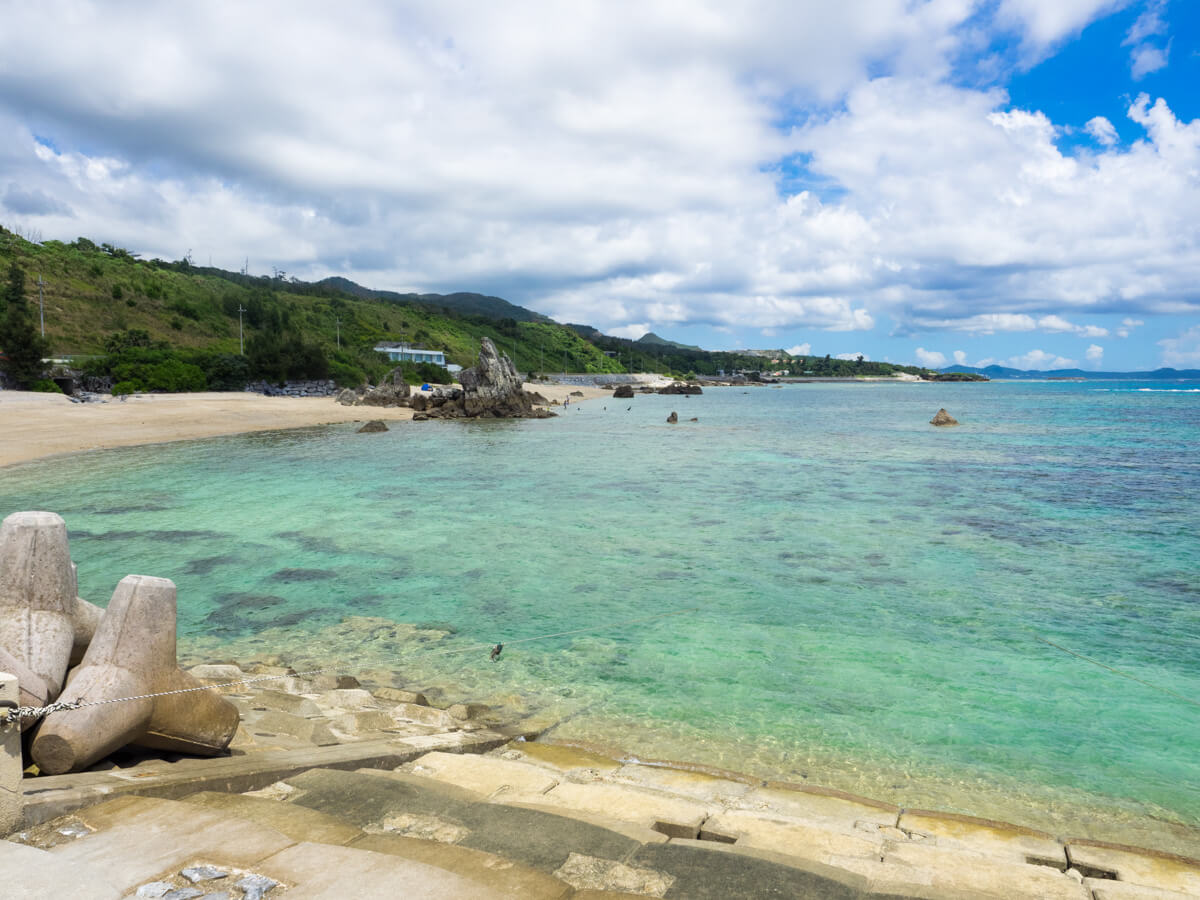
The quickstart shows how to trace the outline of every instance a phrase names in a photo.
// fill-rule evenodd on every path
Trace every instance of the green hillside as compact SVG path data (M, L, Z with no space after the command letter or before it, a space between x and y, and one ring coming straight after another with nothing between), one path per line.
M848 361L815 356L793 359L781 350L777 359L743 352L711 352L648 335L636 341L608 336L587 325L560 325L535 312L483 294L411 295L371 290L339 277L312 284L278 274L268 278L195 265L189 260L143 260L121 248L88 240L31 242L0 228L0 273L8 273L14 262L25 275L24 294L36 328L39 317L39 279L49 353L93 374L112 376L134 390L230 389L255 379L333 378L346 387L377 378L391 367L373 348L380 341L405 342L444 351L448 362L466 367L474 364L482 337L491 337L522 372L657 372L678 377L750 371L781 371L818 376L884 376L900 371L934 375L929 370L865 361ZM433 378L445 373L425 372L412 377Z
M46 336L53 356L78 360L104 354L106 341L117 332L144 331L153 342L182 352L239 355L239 306L247 358L254 362L256 349L316 348L327 361L328 374L347 385L386 372L387 362L371 349L380 341L405 341L445 351L448 362L464 366L474 364L482 336L492 337L522 372L542 367L584 372L619 372L621 366L573 331L551 322L526 322L459 313L448 307L435 312L426 303L353 296L330 285L248 275L192 265L189 261L142 260L123 249L81 238L69 244L53 240L36 245L8 232L0 233L0 270L7 271L14 260L26 274L26 295L36 326L39 313L38 279L42 279ZM321 366L308 366L304 377L320 377ZM273 377L276 372L251 370L250 377Z

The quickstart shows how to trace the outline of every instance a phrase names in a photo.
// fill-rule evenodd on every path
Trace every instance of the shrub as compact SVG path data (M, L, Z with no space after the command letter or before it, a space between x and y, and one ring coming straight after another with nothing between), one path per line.
M52 393L57 393L61 394L62 390L56 382L50 379L41 379L32 383L30 390L35 392Z
M133 381L122 381L113 385L110 393L114 396L118 396L132 394L139 390L138 386Z
M119 300L123 298L123 290L122 286L118 284L113 284L111 292L113 300Z

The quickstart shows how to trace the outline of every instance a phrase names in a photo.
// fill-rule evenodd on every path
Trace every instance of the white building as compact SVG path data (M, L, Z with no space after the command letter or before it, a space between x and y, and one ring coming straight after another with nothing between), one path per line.
M420 348L404 343L382 343L374 347L374 351L386 354L391 362L431 363L443 367L447 366L444 351Z

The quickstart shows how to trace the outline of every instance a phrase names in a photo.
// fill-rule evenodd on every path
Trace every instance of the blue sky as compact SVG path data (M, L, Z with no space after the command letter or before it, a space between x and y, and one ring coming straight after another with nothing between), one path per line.
M774 347L934 365L955 363L1121 370L1200 366L1200 6L1190 0L858 0L833 5L752 0L739 6L670 0L559 4L518 0L491 8L450 0L436 5L358 0L337 6L303 3L0 2L0 223L43 238L91 237L154 256L181 257L313 279L336 273L380 289L493 293L554 316L634 338L646 331L713 349Z

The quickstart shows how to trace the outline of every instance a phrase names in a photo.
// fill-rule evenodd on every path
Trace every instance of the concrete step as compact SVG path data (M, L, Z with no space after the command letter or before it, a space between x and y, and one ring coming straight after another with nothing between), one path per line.
M118 900L125 896L125 891L108 879L105 873L89 865L80 864L67 868L49 851L9 841L0 841L0 870L3 880L0 895L9 900L42 900L53 897L85 897L91 900Z
M590 815L591 799L584 810L558 807L533 808L521 803L491 802L486 798L504 795L503 789L529 774L508 766L463 766L460 770L478 790L469 790L448 780L455 764L439 757L428 767L441 777L429 777L406 772L354 772L314 770L287 779L287 805L300 805L334 816L371 833L351 845L381 851L397 837L421 839L420 853L432 853L431 842L480 851L535 869L575 888L574 898L601 897L614 891L632 896L677 898L792 897L867 898L867 878L835 870L813 871L768 855L707 842L669 839L665 834L619 821L617 830L602 826L603 817ZM653 793L620 785L559 783L555 788L600 788L608 800L624 804ZM414 853L418 847L410 842L395 845L399 852ZM653 802L692 803L682 799L656 795ZM631 832L648 838L642 841L630 836Z

